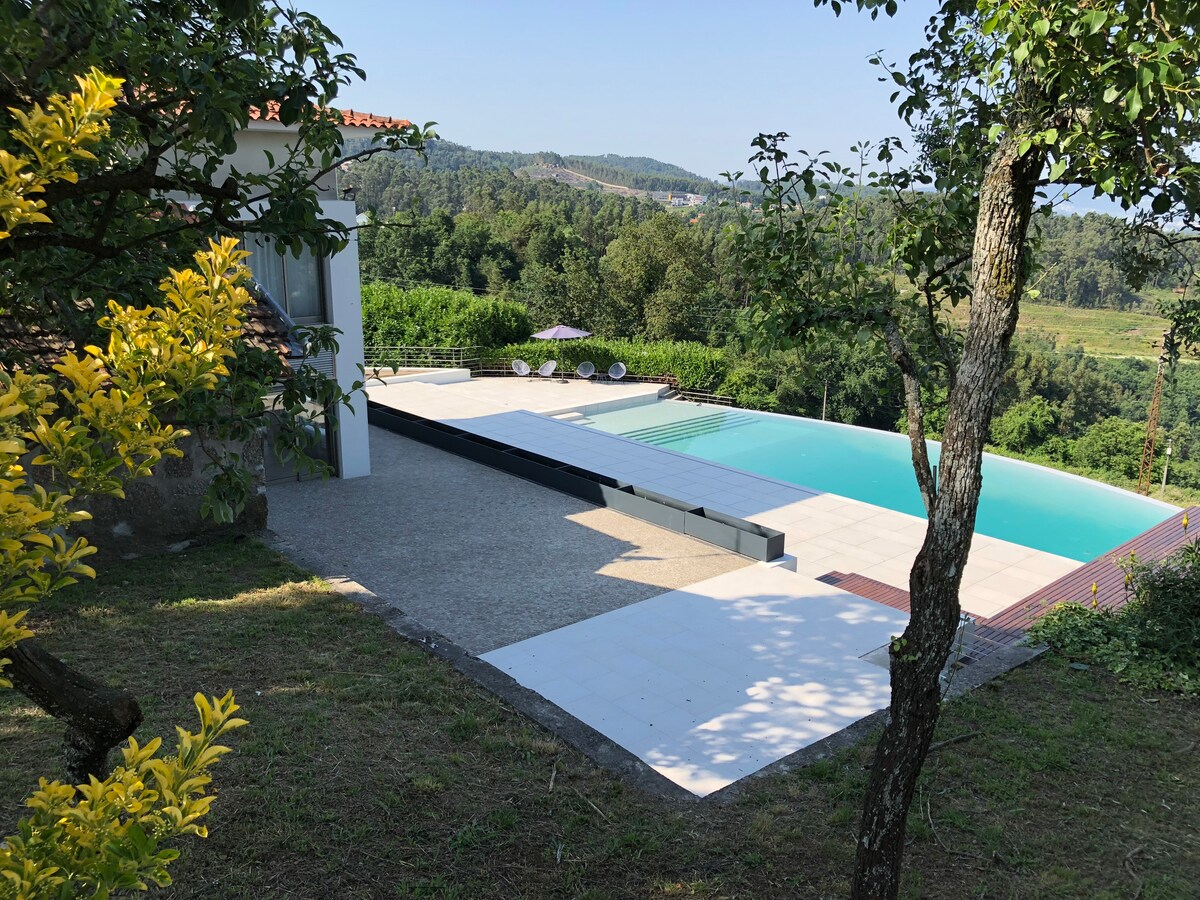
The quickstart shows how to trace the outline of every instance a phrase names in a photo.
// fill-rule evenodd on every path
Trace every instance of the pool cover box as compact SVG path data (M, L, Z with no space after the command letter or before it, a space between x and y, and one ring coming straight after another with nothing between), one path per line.
M769 561L784 555L784 533L728 514L701 507L598 473L575 466L443 423L368 401L368 420L371 424L524 478L599 505L608 507L680 533L689 535L756 560Z

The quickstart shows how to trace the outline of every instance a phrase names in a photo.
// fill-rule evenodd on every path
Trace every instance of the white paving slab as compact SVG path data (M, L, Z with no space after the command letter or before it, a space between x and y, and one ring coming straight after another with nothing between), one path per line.
M734 514L785 532L787 551L798 558L798 572L814 577L832 571L858 573L907 591L908 573L924 538L926 523L923 519L832 494L822 493L539 414L518 405L545 399L543 405L561 413L558 403L566 396L538 398L542 389L573 388L577 397L592 401L597 391L630 386L571 383L566 386L523 382L516 379L484 379L453 385L397 384L371 389L372 399L653 490L684 501ZM959 596L963 609L978 616L991 616L1080 566L1081 562L979 534L975 535ZM615 403L641 403L654 401L644 392L612 397ZM493 398L498 394L508 397L509 405L501 406ZM483 389L467 389L478 381Z
M702 797L840 730L888 704L888 671L859 658L885 644L906 627L907 615L786 570L763 565L732 572L484 654L482 658L633 753L662 775Z

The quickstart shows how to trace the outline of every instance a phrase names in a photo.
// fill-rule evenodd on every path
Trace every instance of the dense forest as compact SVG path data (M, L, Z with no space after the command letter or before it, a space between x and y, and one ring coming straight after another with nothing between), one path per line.
M536 322L568 321L587 329L615 335L675 339L705 339L732 294L718 277L725 261L717 229L693 227L688 221L648 200L574 189L556 182L524 178L505 170L441 172L368 163L354 168L360 200L369 206L410 208L360 232L360 258L364 281L386 281L406 286L432 284L461 288L525 302Z
M649 200L582 190L552 181L527 177L518 170L539 163L558 165L570 160L577 170L603 180L629 184L643 176L671 178L684 171L652 159L609 156L585 157L479 151L441 141L432 149L428 166L413 157L376 158L354 166L345 183L357 189L359 208L371 211L378 223L398 215L403 222L414 223L437 214L444 219L438 227L441 238L458 246L441 250L439 264L419 274L390 268L386 274L497 292L517 286L526 242L544 227L557 232L567 225L589 250L589 266L595 268L619 226L639 224L664 208ZM1170 292L1186 279L1189 266L1200 260L1193 249L1158 271L1146 285L1132 285L1120 269L1119 219L1099 213L1053 216L1038 220L1039 241L1031 283L1039 302L1076 307L1155 311L1146 301L1147 294ZM480 261L462 256L470 241L452 238L453 218L465 213L473 229L496 224L500 242L507 242L518 268L509 265L498 277L480 278ZM721 231L730 215L714 201L686 212L685 222L701 233L717 270L722 269ZM888 215L885 198L869 198L869 213L883 219ZM708 181L703 192L713 197L716 186ZM509 214L524 218L514 230ZM516 294L531 293L528 284L516 288ZM423 236L421 245L428 248L429 235ZM578 247L562 245L577 255ZM525 215L532 203L537 209Z
M742 296L723 231L733 211L714 203L686 210L666 209L655 202L526 177L504 166L475 167L455 155L457 168L412 165L379 158L356 165L347 177L372 225L359 230L368 344L492 345L492 356L519 355L528 358L550 351L544 346L497 347L523 332L561 322L585 328L611 341L574 347L600 360L621 353L636 374L673 374L697 388L732 396L740 406L819 417L824 404L831 419L880 428L897 428L903 407L900 386L887 356L873 345L831 346L804 354L764 350L743 341L738 327ZM1048 339L1029 337L1017 342L992 433L995 449L1125 483L1136 478L1154 373L1153 359L1089 357L1077 347L1057 347ZM1121 274L1115 219L1095 213L1084 216L1054 216L1041 220L1034 284L1042 302L1089 308L1155 309ZM1171 483L1200 492L1200 382L1200 365L1182 365L1165 395L1161 427L1174 446ZM1180 266L1160 272L1152 286L1167 294L1186 275ZM422 318L456 324L445 332L417 329L409 319ZM884 197L866 198L868 214L886 222ZM935 428L939 397L930 397Z

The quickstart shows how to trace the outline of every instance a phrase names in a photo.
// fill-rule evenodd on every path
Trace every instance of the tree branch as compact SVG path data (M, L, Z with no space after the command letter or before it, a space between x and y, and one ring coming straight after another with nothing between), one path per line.
M907 430L911 445L914 470L927 514L932 517L937 500L937 487L933 477L925 436L924 423L924 413L919 373L909 347L902 335L895 319L889 315L883 328L885 341L893 360L900 370L904 388L907 417Z
M948 371L950 389L953 389L957 374L957 363L954 352L947 344L937 323L936 306L931 287L931 283L947 274L953 269L969 261L972 253L964 252L949 260L924 279L924 285L921 290L925 303L925 309L928 326Z

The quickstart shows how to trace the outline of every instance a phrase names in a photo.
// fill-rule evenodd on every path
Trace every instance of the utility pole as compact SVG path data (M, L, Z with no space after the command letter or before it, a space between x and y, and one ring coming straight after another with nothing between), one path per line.
M1169 464L1172 453L1173 441L1169 440L1165 453L1164 465L1160 490L1160 496L1165 493Z
M1176 351L1174 333L1171 329L1164 332L1162 352L1159 357L1157 371L1149 413L1138 483L1137 492L1144 495L1149 495L1163 388L1166 371L1173 359Z
M828 383L827 380L824 384L824 388L822 406L822 421L826 420L827 395L828 393Z

